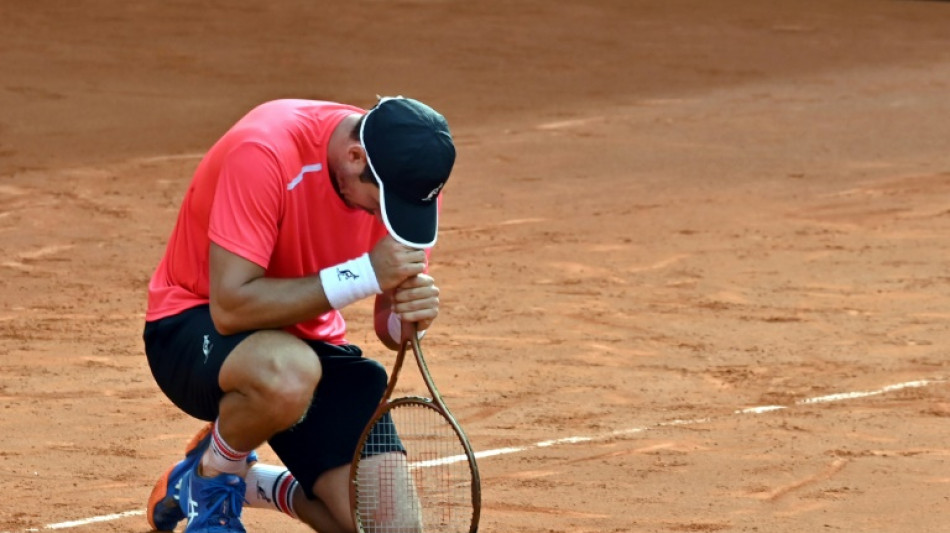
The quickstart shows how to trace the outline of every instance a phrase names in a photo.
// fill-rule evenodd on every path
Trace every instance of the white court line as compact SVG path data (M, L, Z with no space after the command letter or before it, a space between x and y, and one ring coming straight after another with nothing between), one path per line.
M110 521L132 516L138 516L146 514L144 510L129 511L100 516L84 519L47 525L42 529L67 529L77 527L94 523ZM29 531L39 531L36 529L30 529Z
M644 432L653 429L668 427L698 424L708 422L712 418L699 418L697 419L677 419L646 426L623 429L596 436L575 436L537 442L527 446L501 448L476 452L476 458L485 458L524 452L534 449L569 444L575 444L610 439ZM876 390L840 393L798 400L791 406L770 405L745 408L736 410L731 414L760 414L785 409L796 406L835 402L876 396L905 389L920 388L939 383L946 383L945 379L933 379L931 380L920 380L888 385ZM67 529L134 516L141 516L145 514L145 510L132 510L123 512L46 525L41 528L33 528L22 531L28 532L46 530ZM453 456L440 459L413 463L412 468L423 468L443 464L447 464L466 460L465 456Z

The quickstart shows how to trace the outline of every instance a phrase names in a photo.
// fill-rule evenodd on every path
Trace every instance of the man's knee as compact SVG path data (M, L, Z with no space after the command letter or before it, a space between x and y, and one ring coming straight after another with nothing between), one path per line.
M380 398L385 391L388 384L388 376L386 368L380 363L371 359L363 359L361 362L363 363L362 370L365 374L364 378L360 381L366 386L377 392Z
M319 360L314 352L306 343L291 335L280 331L261 331L252 335L235 348L222 367L221 384L225 392L235 391L252 398L260 409L269 413L276 426L289 427L306 413L322 374Z

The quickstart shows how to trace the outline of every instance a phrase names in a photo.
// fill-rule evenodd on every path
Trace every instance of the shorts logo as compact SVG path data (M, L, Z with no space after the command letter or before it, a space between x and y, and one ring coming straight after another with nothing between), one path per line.
M213 347L213 345L210 341L210 335L203 335L203 341L202 350L204 357L204 363L207 363L210 354Z

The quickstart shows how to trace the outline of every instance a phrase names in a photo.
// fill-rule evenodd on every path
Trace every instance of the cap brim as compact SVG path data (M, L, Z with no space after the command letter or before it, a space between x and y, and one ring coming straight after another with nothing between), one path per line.
M423 249L433 247L437 241L438 218L438 201L419 203L407 201L394 194L388 193L380 182L380 205L384 222L390 234L399 242L407 246Z

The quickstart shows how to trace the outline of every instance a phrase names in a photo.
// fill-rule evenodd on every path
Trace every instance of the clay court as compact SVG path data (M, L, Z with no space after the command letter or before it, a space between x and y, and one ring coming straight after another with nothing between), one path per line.
M447 188L432 272L442 290L442 316L425 340L433 375L481 455L483 532L950 532L950 120L950 3L904 0L647 1L643 0L177 1L0 1L0 414L0 531L147 532L143 506L153 483L200 425L167 402L150 376L141 341L147 281L164 248L186 186L203 152L239 117L261 101L286 97L339 100L368 108L379 95L403 94L428 102L447 115L460 155ZM393 356L372 338L369 302L347 309L352 341L386 364ZM247 508L244 523L255 533L304 532L304 527L275 512Z

